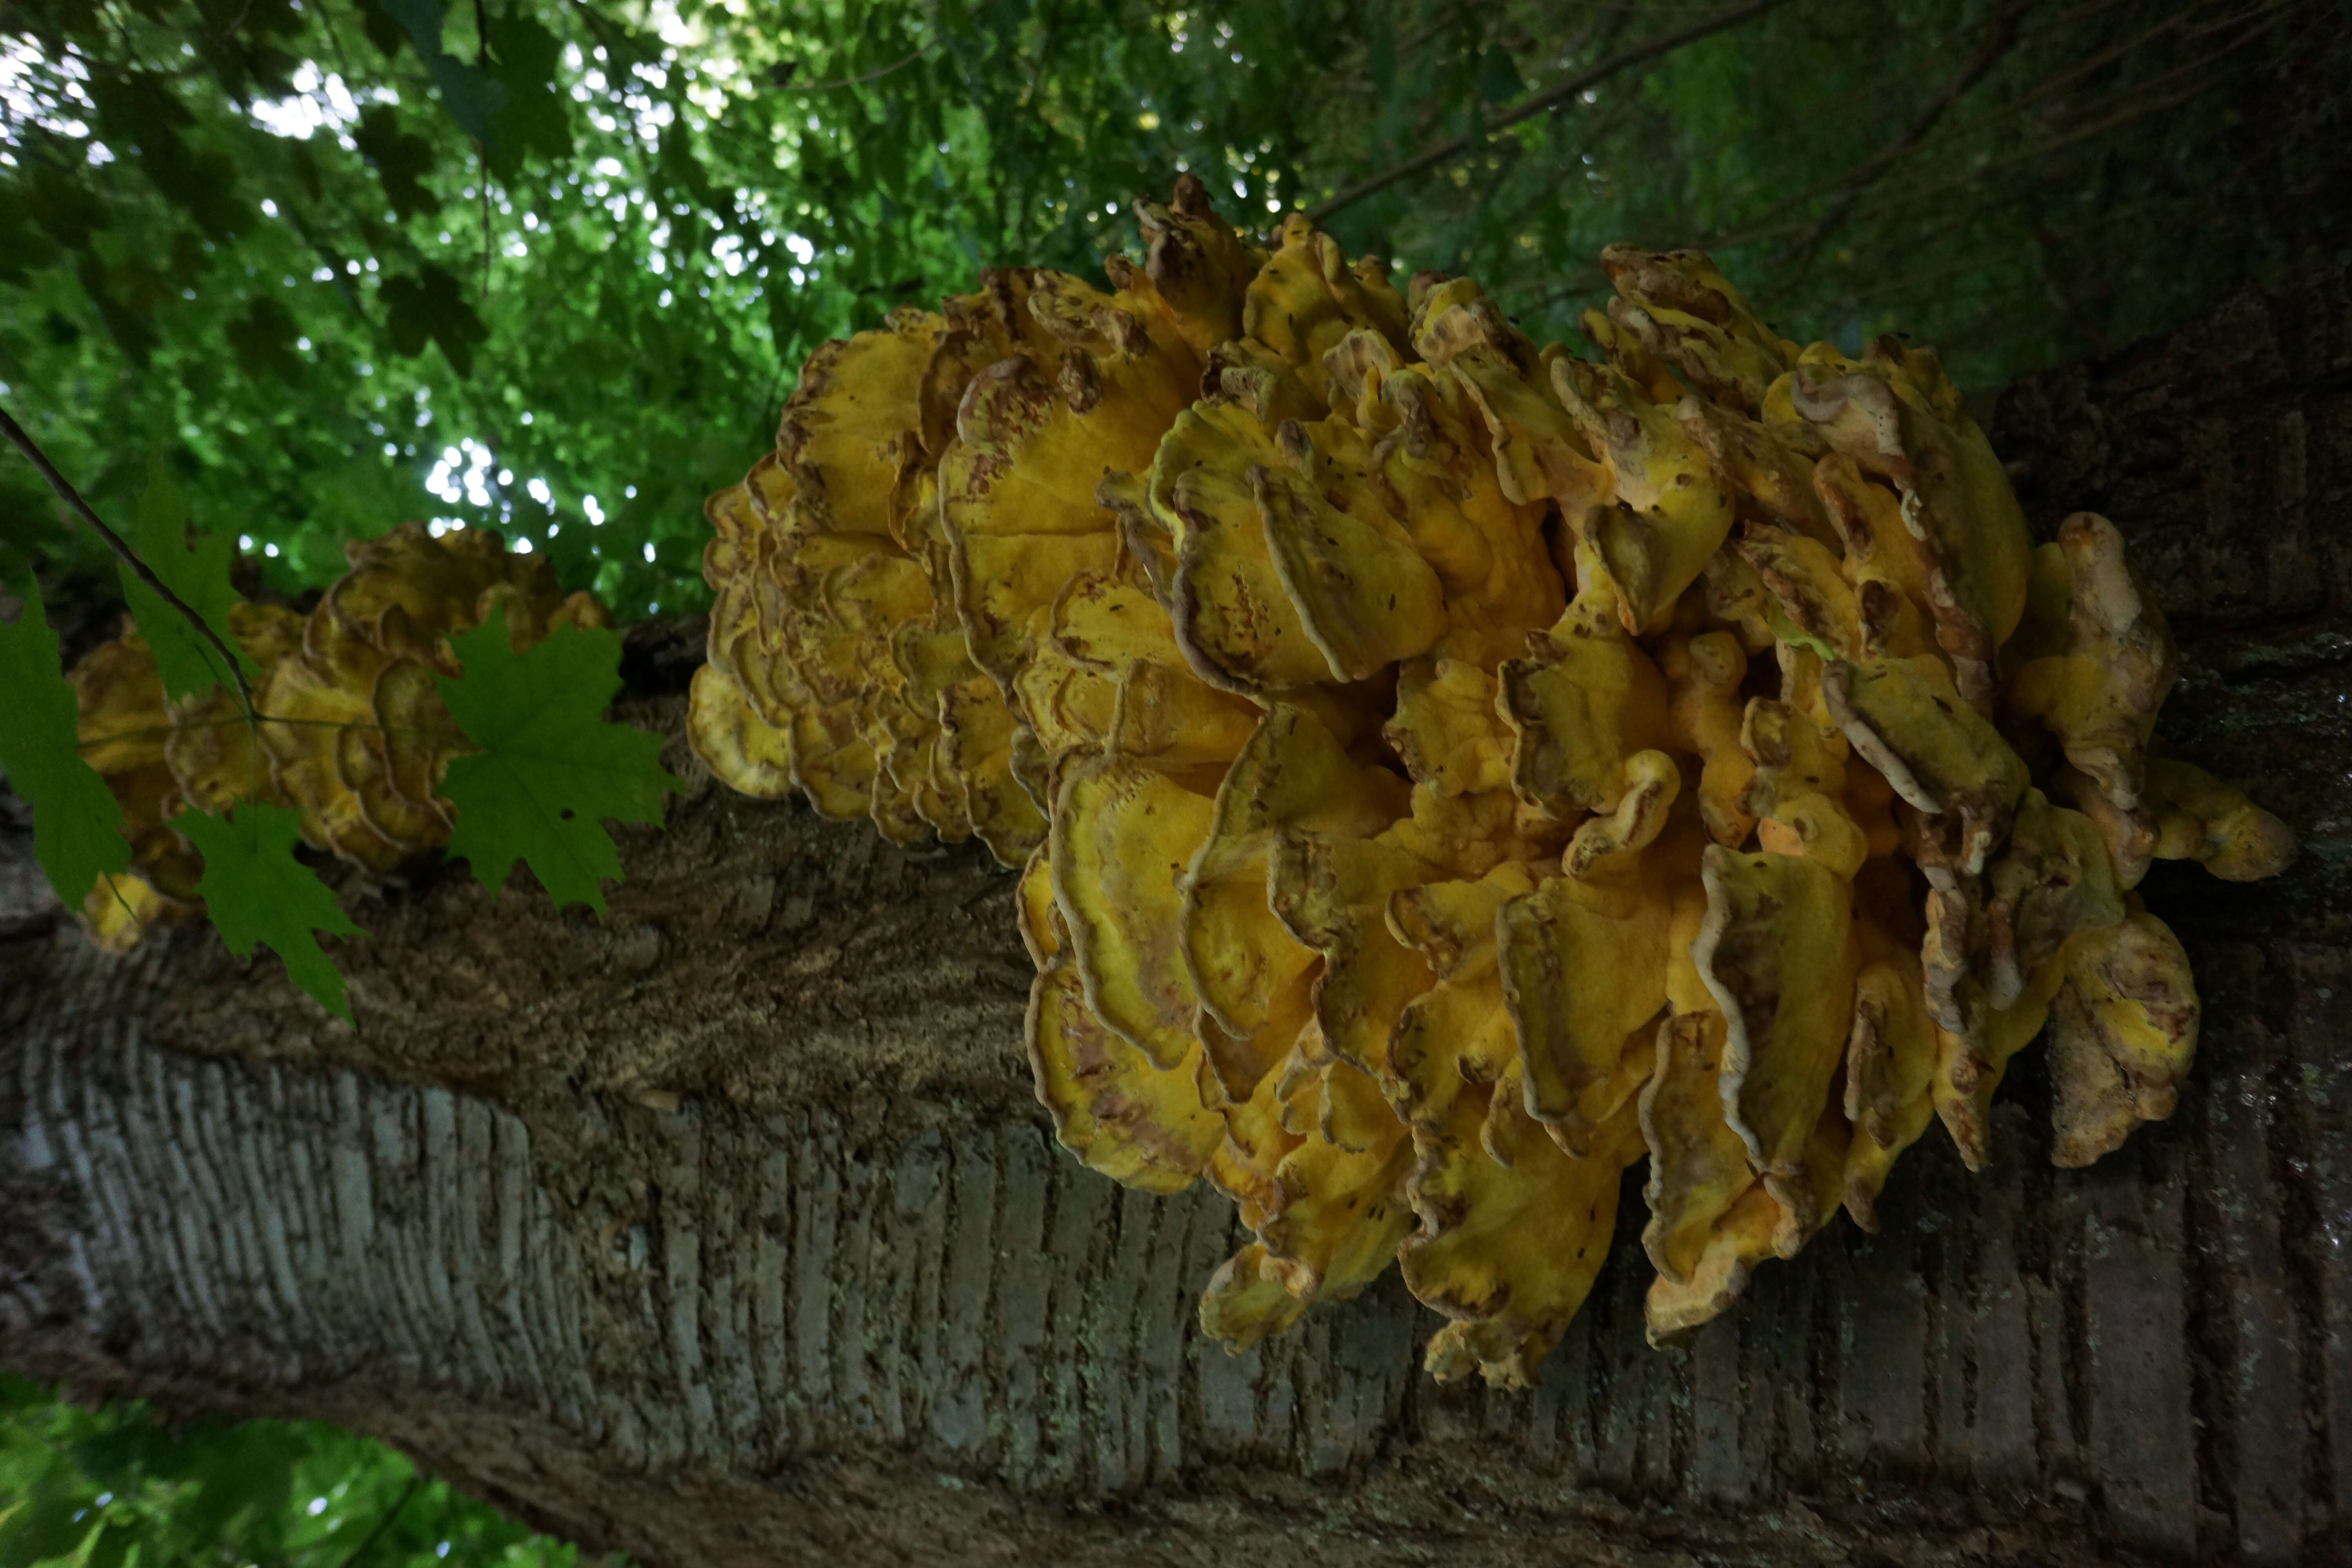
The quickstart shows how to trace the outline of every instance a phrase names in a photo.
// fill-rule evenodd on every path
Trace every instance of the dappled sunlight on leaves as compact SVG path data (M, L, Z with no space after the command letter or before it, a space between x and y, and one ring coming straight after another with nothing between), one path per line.
M1264 225L1458 135L1470 146L1328 219L1350 250L1480 277L1538 338L1566 335L1604 286L1584 259L1612 240L1708 245L1786 307L1782 330L1853 345L1898 318L1927 340L1968 344L1953 369L1969 389L2166 324L2246 270L2346 243L2330 204L2305 199L2327 158L2297 109L2264 153L2246 106L2278 102L2267 83L2340 71L2344 46L2306 0L2246 8L1995 6L1954 0L1790 5L1591 86L1558 110L1477 134L1527 96L1694 18L1679 0L1597 8L1406 7L1368 0L1045 9L1037 5L617 5L512 0L476 8L425 0L366 0L350 16L265 3L218 26L169 1L115 17L45 3L20 5L0 79L0 374L38 436L109 504L140 489L120 437L172 430L193 454L182 476L201 514L235 505L279 552L263 579L284 592L322 584L342 541L437 512L533 540L633 485L664 501L557 552L569 585L596 585L624 616L706 603L688 550L694 506L772 426L794 366L818 343L906 303L929 306L974 267L1017 258L1085 272L1120 243L1127 199L1188 167ZM501 487L448 514L420 492L435 452L460 434L492 442L517 473L545 479L553 504L521 505ZM0 491L0 570L97 563L14 488Z

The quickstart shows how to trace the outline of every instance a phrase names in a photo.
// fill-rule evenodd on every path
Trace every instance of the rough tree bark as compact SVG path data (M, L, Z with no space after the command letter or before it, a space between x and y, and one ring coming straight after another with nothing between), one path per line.
M2179 752L2246 779L2304 834L2304 858L2280 883L2234 888L2161 867L2147 896L2188 941L2206 1002L2202 1058L2180 1113L2086 1173L2048 1166L2045 1093L2030 1070L2004 1092L1992 1168L1970 1180L1933 1133L1898 1171L1876 1239L1838 1226L1679 1352L1643 1348L1640 1249L1625 1233L1591 1303L1529 1394L1435 1388L1416 1372L1428 1319L1391 1282L1259 1352L1229 1358L1192 1329L1193 1293L1234 1240L1229 1205L1205 1193L1159 1201L1118 1190L1056 1152L1030 1099L1018 1037L1028 972L1009 916L1009 880L969 851L914 851L698 784L662 829L628 837L629 879L602 921L442 873L353 906L372 936L342 946L362 1028L324 1022L267 961L245 966L200 932L112 962L25 904L23 867L1 867L0 1107L0 1365L181 1408L322 1415L381 1435L542 1527L660 1563L959 1562L1496 1562L1573 1553L1600 1562L2352 1561L2352 1029L2337 994L2352 986L2352 283L2341 273L2230 303L2195 331L2021 386L1995 430L2040 529L2081 506L2112 514L2169 607L2191 670L2165 721ZM686 633L640 637L634 718L676 731Z

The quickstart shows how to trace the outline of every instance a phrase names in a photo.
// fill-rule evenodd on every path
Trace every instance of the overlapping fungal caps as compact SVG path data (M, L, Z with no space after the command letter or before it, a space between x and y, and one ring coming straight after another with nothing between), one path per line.
M1893 1162L1939 1120L1971 1166L1985 1159L1989 1100L2012 1055L2045 1032L2053 1048L2058 1161L2085 1164L2170 1108L2194 1048L2198 1005L2179 946L2131 892L2155 857L2196 858L2224 878L2269 876L2293 855L2292 836L2236 790L2157 752L2153 721L2176 673L2169 637L2105 520L2080 514L2037 551L1998 462L1933 354L1884 340L1858 359L1780 340L1702 255L1606 251L1617 298L1583 321L1599 360L1531 343L1467 280L1421 276L1405 293L1295 216L1263 251L1220 222L1189 178L1167 208L1140 203L1147 263L1112 263L1108 290L1043 271L990 272L977 293L821 352L786 411L778 453L711 503L712 661L696 681L695 742L720 776L756 795L798 785L826 813L869 812L888 834L975 832L1021 874L1017 907L1036 973L1027 1037L1039 1097L1072 1152L1118 1181L1165 1193L1204 1178L1234 1198L1254 1238L1207 1283L1202 1323L1244 1346L1399 1266L1411 1290L1450 1320L1426 1352L1433 1373L1524 1384L1580 1305L1611 1244L1622 1173L1645 1161L1652 1337L1665 1342L1726 1310L1762 1259L1793 1255L1842 1208L1866 1228Z
M231 608L230 630L257 671L248 679L259 719L250 722L235 695L222 687L178 703L167 702L152 652L133 629L91 651L69 674L79 700L81 751L121 804L133 864L123 875L101 878L85 900L83 918L102 947L127 951L150 925L196 914L201 858L167 824L184 808L215 812L251 799L298 808L304 839L376 879L389 879L447 840L453 810L436 792L447 760L470 749L445 708L433 676L460 673L446 639L478 626L501 603L518 652L562 624L605 626L610 616L589 593L562 595L543 558L508 552L495 533L463 530L437 538L415 521L379 538L346 545L349 567L307 616L280 606L241 603Z
M1045 269L999 268L937 312L899 310L881 328L819 350L784 407L775 451L706 507L715 531L704 565L715 595L707 663L695 683L689 734L714 773L747 794L778 795L796 786L826 816L868 815L889 837L978 836L1003 862L1018 866L1047 836L1048 774L1060 761L1111 742L1126 755L1222 763L1246 736L1255 710L1200 682L1184 665L1114 503L1096 496L1107 471L1147 468L1161 436L1199 393L1207 350L1238 333L1240 289L1257 262L1188 182L1170 206L1139 205L1150 252L1141 268L1115 260L1107 289Z

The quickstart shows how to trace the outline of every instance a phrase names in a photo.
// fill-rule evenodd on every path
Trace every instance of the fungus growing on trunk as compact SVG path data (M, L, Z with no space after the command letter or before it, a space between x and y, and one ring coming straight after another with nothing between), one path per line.
M477 628L501 605L511 645L520 653L563 625L605 627L610 616L590 593L562 594L543 555L509 552L494 532L464 530L438 538L417 521L345 547L350 567L306 616L276 605L239 603L230 610L230 629L259 673L250 681L262 723L249 723L235 696L220 687L174 703L167 700L152 653L134 629L92 650L72 670L83 752L122 805L133 863L124 874L100 877L81 911L100 945L124 952L152 925L191 918L202 909L194 890L201 858L168 823L185 807L215 812L235 801L258 801L299 810L302 840L382 882L448 843L455 814L438 790L448 761L473 750L445 705L435 678L460 671L448 639ZM775 748L771 732L720 705L726 689L698 679L697 699L714 736L731 735L739 755L728 781L751 793L784 793L757 760Z
M1667 1341L1722 1312L1764 1258L1791 1256L1843 1209L1867 1228L1892 1164L1939 1117L1971 1166L1985 1158L1989 1099L2011 1058L2049 1026L2059 1163L2087 1163L2170 1109L2195 1044L2196 998L2179 944L2130 893L2153 857L2192 858L2228 879L2272 875L2293 856L2293 835L2239 792L2157 752L2152 729L2176 666L2168 634L2105 520L2080 514L2037 552L2000 466L1934 354L1884 338L1858 358L1781 341L1703 255L1609 248L1613 304L1585 318L1599 362L1528 342L1469 281L1420 276L1404 294L1294 215L1267 250L1228 227L1188 175L1167 207L1139 203L1148 264L1113 263L1108 292L1049 271L991 271L977 292L821 351L786 409L777 453L710 503L711 647L689 716L694 744L721 779L761 795L793 779L829 816L865 811L891 837L977 835L1022 878L1021 924L1037 969L1027 1040L1040 1095L1064 1143L1094 1168L1156 1192L1205 1178L1232 1197L1255 1237L1208 1282L1203 1328L1244 1346L1400 1263L1409 1289L1452 1321L1427 1350L1433 1373L1524 1384L1581 1303L1612 1234L1621 1171L1646 1158L1651 1335Z

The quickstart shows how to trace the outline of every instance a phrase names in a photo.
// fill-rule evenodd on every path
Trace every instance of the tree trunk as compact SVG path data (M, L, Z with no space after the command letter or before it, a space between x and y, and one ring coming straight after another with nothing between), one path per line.
M1057 1152L1030 1098L1019 1033L1028 977L1005 878L969 850L913 850L715 789L676 745L671 765L699 781L662 829L626 836L629 878L602 921L442 872L352 906L373 934L341 947L362 1028L322 1020L268 959L243 965L199 931L108 960L58 919L26 915L20 869L0 865L0 1365L184 1408L325 1416L381 1436L541 1527L661 1563L1321 1561L1887 1562L2352 1561L2352 1030L2336 994L2352 986L2352 284L2342 275L2232 302L2199 331L2021 386L1996 421L2039 529L2082 507L2113 515L2170 610L2190 670L2165 720L2177 752L2249 782L2304 835L2304 856L2280 882L2237 887L2162 866L2146 895L2187 941L2205 1000L2203 1050L2181 1110L2087 1172L2049 1166L2046 1092L2029 1070L2002 1096L1990 1168L1972 1179L1932 1132L1889 1185L1877 1238L1838 1226L1679 1352L1643 1345L1643 1260L1629 1223L1591 1303L1527 1394L1433 1386L1417 1370L1431 1319L1391 1279L1261 1351L1230 1358L1192 1329L1193 1296L1235 1239L1230 1204L1204 1191L1163 1200L1120 1190ZM634 718L678 728L677 660L641 658Z

